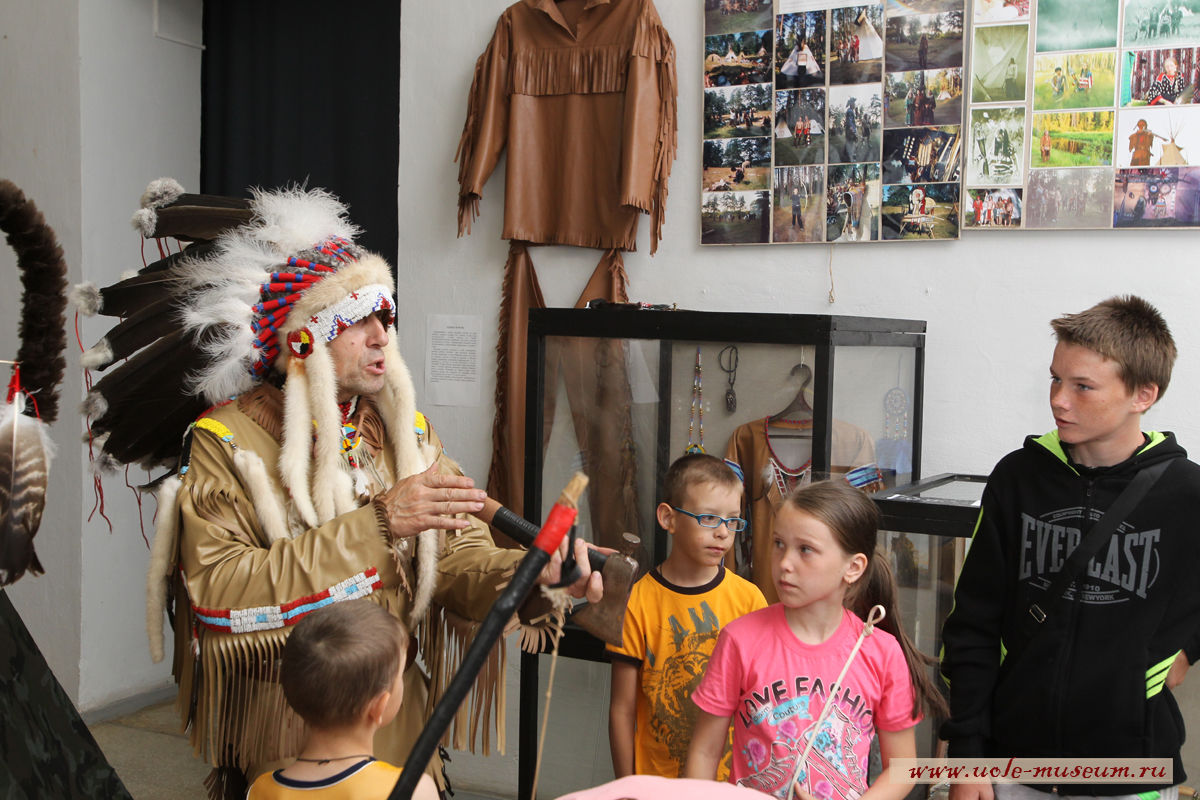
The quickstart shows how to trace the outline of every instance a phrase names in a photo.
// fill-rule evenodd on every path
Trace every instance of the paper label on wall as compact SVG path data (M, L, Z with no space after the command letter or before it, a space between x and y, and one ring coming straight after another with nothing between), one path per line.
M482 370L481 347L481 317L473 315L427 315L427 330L424 403L432 405L468 406L481 406L480 379Z

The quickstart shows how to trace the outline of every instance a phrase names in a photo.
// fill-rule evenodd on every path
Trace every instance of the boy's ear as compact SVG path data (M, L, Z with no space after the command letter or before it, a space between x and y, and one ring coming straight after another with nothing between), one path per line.
M660 526L669 533L673 533L675 517L675 513L672 507L663 501L657 505L656 512L656 518Z
M383 716L391 696L391 690L384 690L369 702L364 712L366 718L373 726L380 727L385 723Z
M1139 413L1143 413L1153 406L1158 399L1159 391L1159 386L1154 383L1147 383L1137 388L1133 393L1133 410Z

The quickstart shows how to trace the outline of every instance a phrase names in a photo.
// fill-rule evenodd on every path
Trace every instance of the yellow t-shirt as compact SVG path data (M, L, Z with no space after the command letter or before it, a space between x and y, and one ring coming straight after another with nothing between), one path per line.
M722 567L711 583L697 587L677 587L667 582L656 568L641 578L633 587L624 624L624 647L607 646L611 657L639 665L640 690L637 698L634 773L680 778L697 712L690 695L698 685L716 643L720 628L734 619L768 605L761 591L754 585ZM724 780L727 770L727 759L723 759L717 779Z
M298 781L281 775L282 770L262 775L253 783L247 795L247 800L387 800L403 769L381 761L364 759L341 772L328 778L315 781Z

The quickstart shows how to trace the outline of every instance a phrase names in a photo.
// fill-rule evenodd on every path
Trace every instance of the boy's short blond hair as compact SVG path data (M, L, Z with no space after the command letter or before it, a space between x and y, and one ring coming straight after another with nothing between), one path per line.
M684 497L690 488L701 483L711 483L719 486L742 487L742 479L727 462L714 456L701 453L692 453L680 457L671 464L664 478L664 493L663 502L672 506L678 506L685 502Z
M1164 395L1169 383L1177 353L1176 345L1165 320L1155 307L1140 297L1127 295L1109 298L1082 312L1065 315L1050 322L1058 342L1083 346L1117 363L1120 376L1131 393L1150 384L1157 385L1159 399Z
M280 680L287 702L310 726L321 729L333 729L357 723L371 701L392 687L407 649L408 634L400 621L374 602L361 598L331 604L304 617L295 627L288 638L283 651Z

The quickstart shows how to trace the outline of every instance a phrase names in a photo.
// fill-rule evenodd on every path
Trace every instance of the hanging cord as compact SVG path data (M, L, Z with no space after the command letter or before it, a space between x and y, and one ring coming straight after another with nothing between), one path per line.
M92 474L94 504L87 518L89 523L97 513L108 525L110 535L113 531L112 523L106 513L102 479L99 469L94 468L96 459L94 448L94 435L92 430L90 417L85 414L84 419L87 435L89 462L93 467ZM79 313L77 309L74 316L74 330L77 343L81 353L86 350L82 343L79 325ZM93 381L90 370L84 368L84 384L85 392L91 392Z
M797 786L802 773L806 772L807 759L824 723L833 709L835 696L842 687L842 681L867 636L873 633L875 625L885 617L886 611L882 605L874 605L871 610L860 634L848 657L835 681L830 687L827 695L828 699L816 721L808 729L813 732L803 751L789 785L787 797L790 800L798 790Z
M545 697L545 703L540 733L533 780L530 796L530 800L536 800L546 734L548 728L552 691L555 680L555 674L560 642L562 637L561 630L553 638L552 656ZM541 587L541 595L548 600L561 620L571 611L572 601L567 591L561 588L553 588Z
M828 268L829 280L828 304L835 304L836 299L833 270L832 267L833 261L834 247L831 243L829 246Z
M697 347L694 367L688 433L688 443L684 454L706 453L704 446L703 415L702 361L701 348Z
M739 351L737 345L730 344L723 348L718 355L718 366L728 377L728 386L725 396L726 409L728 413L736 413L737 403L735 386L739 357Z

